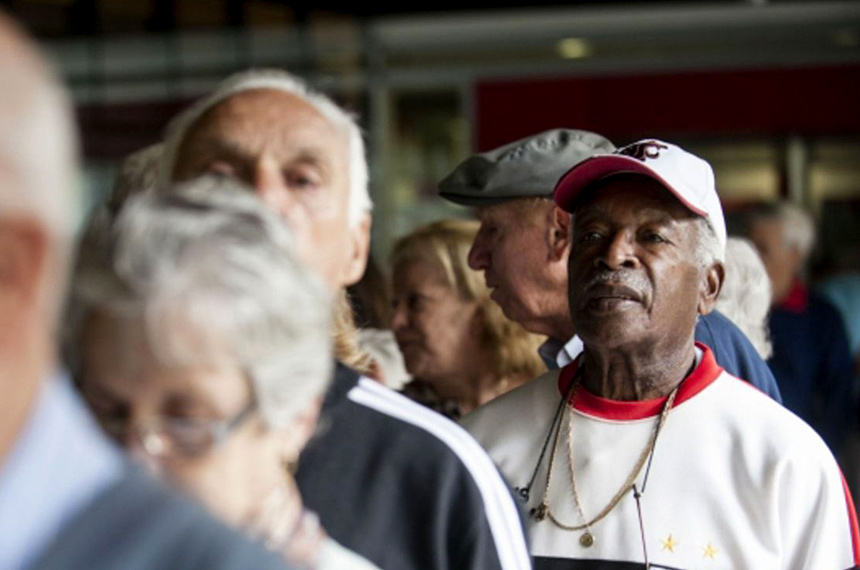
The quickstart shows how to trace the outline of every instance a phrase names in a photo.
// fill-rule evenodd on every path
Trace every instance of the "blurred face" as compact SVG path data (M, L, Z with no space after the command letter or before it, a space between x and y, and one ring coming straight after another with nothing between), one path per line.
M467 258L472 269L483 271L486 284L492 291L491 298L500 306L507 317L535 333L552 335L554 331L547 327L546 320L558 318L557 312L567 312L564 285L560 283L550 268L551 260L550 248L547 237L548 230L545 210L528 204L523 199L506 202L479 208L476 214L482 224Z
M442 396L456 397L463 388L454 382L469 373L481 357L480 341L482 330L480 326L477 303L463 300L455 289L448 285L441 269L427 263L408 261L395 266L393 273L393 297L392 328L410 374L417 378L433 383Z
M246 523L257 511L267 495L283 481L282 458L298 451L289 436L267 429L252 404L252 392L248 379L238 367L164 366L158 363L148 344L140 321L97 315L90 319L85 330L82 376L79 380L82 393L100 422L129 452L153 470L197 497L214 513L227 522L236 525ZM230 431L208 448L199 426L231 424Z
M802 264L802 259L798 251L786 244L781 223L776 220L760 219L751 224L749 237L759 251L772 284L774 305L783 301L790 291Z
M349 143L346 133L334 126L313 107L297 96L271 89L259 89L244 92L229 98L206 112L189 130L180 147L173 176L178 180L187 180L205 173L215 173L236 178L253 187L257 194L288 222L296 238L300 254L308 266L317 271L335 288L350 284L360 279L366 260L369 232L369 216L353 226L348 223L349 185Z
M583 197L574 217L573 241L569 260L570 304L578 332L587 346L611 348L618 346L654 346L663 343L674 347L692 344L696 316L701 308L706 312L701 295L702 272L695 259L696 217L666 190L646 178L608 178L597 191Z

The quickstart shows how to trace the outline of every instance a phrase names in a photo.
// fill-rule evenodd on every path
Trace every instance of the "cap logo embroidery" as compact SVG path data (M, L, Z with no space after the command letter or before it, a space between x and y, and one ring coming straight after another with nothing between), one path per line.
M658 158L662 149L668 149L667 145L662 144L652 141L633 144L625 147L619 150L618 154L629 156L644 162L647 159L654 159Z

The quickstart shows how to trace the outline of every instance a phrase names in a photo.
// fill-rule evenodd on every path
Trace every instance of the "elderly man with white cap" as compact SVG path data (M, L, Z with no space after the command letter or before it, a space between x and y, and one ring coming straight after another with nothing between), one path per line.
M333 538L386 570L482 568L519 570L531 566L516 505L503 480L479 445L458 426L341 364L347 356L335 346L339 362L321 411L321 431L301 455L296 478L304 500ZM208 172L242 180L289 223L304 263L319 273L334 291L358 281L367 262L371 204L367 186L367 168L361 134L355 119L326 97L309 89L301 80L280 71L259 71L234 76L174 120L167 133L163 170L165 179L188 180Z
M694 342L695 322L711 311L722 286L725 225L710 165L668 142L647 140L580 162L560 179L553 196L557 205L573 217L568 290L571 314L585 348L575 361L491 402L465 419L466 426L482 442L510 480L521 485L532 481L530 532L535 569L702 568L853 569L860 561L856 516L836 462L821 439L806 424L759 391L721 369L708 346Z
M439 184L440 196L456 203L476 207L481 229L469 253L469 264L473 269L483 271L488 285L493 289L492 297L501 307L507 316L532 332L550 337L539 351L549 369L564 366L580 353L582 345L570 316L567 297L567 270L571 233L570 217L551 201L552 190L559 177L574 165L598 153L612 152L616 149L609 140L599 134L577 129L552 129L470 157ZM717 310L701 318L696 327L696 339L713 350L719 364L731 373L747 380L780 403L781 399L773 374L738 327Z

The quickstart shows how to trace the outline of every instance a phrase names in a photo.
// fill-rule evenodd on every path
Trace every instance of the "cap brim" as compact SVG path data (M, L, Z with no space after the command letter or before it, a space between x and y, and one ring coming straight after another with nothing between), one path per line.
M539 196L495 196L465 195L439 191L439 196L444 199L459 205L473 207L478 207L489 206L497 204L509 202L521 198L541 197ZM542 197L552 200L552 195L546 195Z
M612 175L623 174L640 174L648 177L658 182L668 190L691 211L700 216L706 217L706 212L699 208L692 205L682 196L680 192L656 172L637 159L632 157L621 155L604 155L590 158L573 167L560 178L553 193L553 200L563 211L572 212L578 198L583 190L589 186Z

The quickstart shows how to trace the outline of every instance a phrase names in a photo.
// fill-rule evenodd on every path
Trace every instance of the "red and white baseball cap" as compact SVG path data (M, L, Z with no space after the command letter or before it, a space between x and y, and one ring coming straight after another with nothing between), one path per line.
M722 253L725 249L726 227L722 208L715 186L715 180L712 168L707 162L673 144L653 139L645 139L618 149L614 153L596 155L576 165L560 178L553 193L555 203L565 211L572 212L575 202L581 191L590 185L614 174L633 173L644 175L657 181L673 194L691 211L707 220L717 236Z

